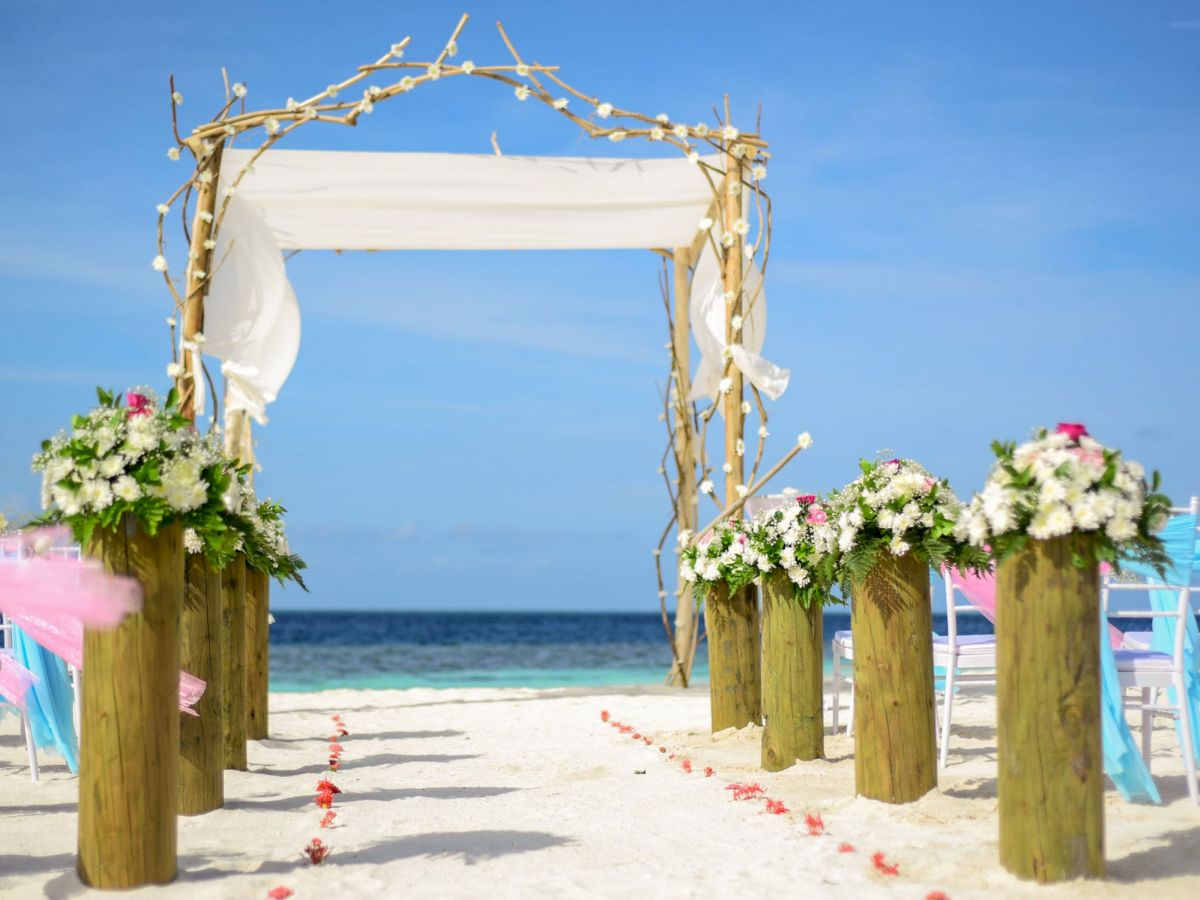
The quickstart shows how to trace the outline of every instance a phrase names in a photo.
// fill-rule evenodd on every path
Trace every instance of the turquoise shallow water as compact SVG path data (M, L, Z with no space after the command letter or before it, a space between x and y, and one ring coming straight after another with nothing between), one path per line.
M313 691L339 688L378 689L481 687L594 687L661 683L671 663L660 617L654 613L434 613L356 612L320 613L280 611L271 630L271 689L278 691ZM849 615L840 609L825 614L826 674L830 671L829 643L836 631L849 628ZM707 660L702 643L693 677L695 681L707 681ZM961 626L986 630L986 622L978 617L963 617ZM935 615L935 628L945 627Z

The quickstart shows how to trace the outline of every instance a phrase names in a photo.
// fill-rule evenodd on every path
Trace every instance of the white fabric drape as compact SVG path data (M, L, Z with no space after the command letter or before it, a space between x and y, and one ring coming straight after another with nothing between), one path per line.
M220 358L230 386L229 410L246 409L258 422L266 422L265 407L277 397L296 359L300 337L299 312L281 252L294 249L359 250L444 249L465 250L671 248L690 245L712 202L711 188L696 166L683 159L643 160L269 150L238 185L219 234L205 316L205 351ZM710 327L724 307L715 263L702 260L694 282L691 315L703 358L695 383L711 396L719 378L720 356L723 325L716 332ZM734 348L734 361L767 396L777 397L786 385L788 374L758 357L765 331L765 300L761 298L748 322L743 348ZM226 187L248 162L252 151L229 149L223 155L220 188ZM718 310L713 308L712 282L716 282Z
M726 307L723 282L718 262L711 248L706 246L694 272L690 310L690 323L701 357L689 394L689 400L716 399L724 364ZM787 390L791 371L778 367L760 355L766 335L767 303L760 270L752 263L746 263L745 302L749 308L744 314L740 342L733 344L730 349L733 364L768 398L776 400Z

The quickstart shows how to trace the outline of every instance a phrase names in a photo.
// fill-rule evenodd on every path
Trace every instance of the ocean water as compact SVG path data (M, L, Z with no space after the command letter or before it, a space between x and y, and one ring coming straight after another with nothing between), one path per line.
M298 612L279 611L271 631L271 690L306 691L342 688L613 686L662 683L671 661L660 616L656 613L526 613ZM826 672L831 668L830 643L836 631L849 629L849 612L841 609L827 610L824 619ZM980 615L959 615L959 630L966 634L991 633L991 625ZM706 645L701 643L693 675L695 681L707 681ZM946 617L934 615L934 629L944 634Z

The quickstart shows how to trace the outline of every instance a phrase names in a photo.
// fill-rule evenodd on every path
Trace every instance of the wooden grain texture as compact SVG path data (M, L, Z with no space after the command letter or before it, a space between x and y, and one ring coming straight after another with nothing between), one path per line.
M77 869L82 882L98 889L124 889L171 882L177 875L176 824L180 735L179 719L180 619L183 594L184 562L181 527L176 524L161 528L153 538L130 516L113 529L95 532L86 554L101 561L109 572L137 577L145 594L142 611L125 619L116 629L103 631L85 629L81 722Z
M224 777L223 752L220 576L201 554L186 554L185 559L185 582L181 626L181 668L206 682L206 690L195 706L196 716L182 715L180 720L179 815L200 815L222 807L224 800L223 781Z
M721 227L733 237L732 247L725 249L722 270L724 292L733 296L733 301L726 304L725 327L725 343L730 346L742 343L742 332L734 327L734 321L744 315L743 264L744 237L737 233L737 223L742 216L744 196L741 191L743 176L742 163L730 152L725 152L724 159L726 174L721 189L725 197ZM730 390L721 398L724 423L724 460L730 467L725 477L724 507L738 499L737 487L744 484L744 456L737 452L739 443L743 439L745 416L742 407L744 396L744 375L737 366L729 364L722 373L731 380ZM735 184L738 192L734 193Z
M246 622L246 571L245 558L239 555L221 573L222 684L223 762L225 769L247 770L246 736L247 716Z
M929 569L925 563L910 554L898 558L884 552L865 579L852 585L851 623L854 655L855 727L855 782L857 795L891 803L913 802L937 786L932 647L932 619Z
M212 236L215 215L217 211L219 174L224 144L222 140L216 143L203 168L212 176L208 182L197 184L195 191L195 213L191 226L190 261L186 271L183 317L181 334L185 340L190 341L204 329L204 303L213 270L217 262L213 257L215 252L205 246ZM195 420L196 384L204 375L202 371L193 371L192 353L184 352L181 357L184 373L177 381L180 413L190 419ZM215 396L209 402L216 403Z
M678 531L696 529L698 515L698 489L695 460L694 427L691 402L687 399L690 391L690 336L689 314L691 283L690 265L691 257L688 248L676 248L672 255L673 276L672 339L674 392L677 399L673 412L673 438L677 472L679 477L676 493L676 522ZM672 665L667 681L671 685L686 686L690 683L698 633L697 612L691 583L677 575L677 598L674 625L674 658L680 662Z
M265 574L248 567L246 571L246 607L247 715L247 739L260 740L268 737L269 654L269 600L270 578Z
M732 727L740 728L750 723L760 724L762 716L760 671L760 636L756 591L753 585L731 594L723 584L710 589L705 601L705 616L709 657L711 724L713 733Z
M1017 876L1044 882L1105 876L1099 654L1100 628L1098 567L1076 568L1073 564L1069 537L1030 542L1026 549L998 565L996 606L1000 851L1001 865Z
M794 599L792 583L783 573L774 573L763 578L762 607L763 708L765 720L762 738L762 767L771 772L791 767L796 761L824 758L822 607L816 604L806 608Z

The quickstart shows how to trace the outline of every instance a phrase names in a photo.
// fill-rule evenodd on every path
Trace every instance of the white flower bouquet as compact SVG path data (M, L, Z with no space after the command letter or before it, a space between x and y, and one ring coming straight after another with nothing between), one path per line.
M955 526L963 506L944 479L936 479L914 460L897 458L882 462L860 461L861 476L830 497L830 508L836 519L838 548L842 555L840 579L846 588L852 580L863 579L883 552L899 558L910 553L935 568L945 564L978 570L987 567L987 554L956 535Z
M796 600L806 607L825 604L837 572L837 533L822 502L814 495L802 495L783 507L761 511L749 522L725 522L682 551L681 576L696 585L700 599L716 584L724 583L734 592L762 576L775 572L785 573L792 585Z
M1148 485L1143 467L1093 439L1081 423L1060 423L1054 432L1039 428L1033 440L1023 444L993 442L996 460L982 492L974 496L958 521L956 535L976 547L988 549L997 560L1021 550L1029 539L1041 540L1077 534L1081 539L1074 549L1075 565L1082 567L1104 561L1118 568L1122 558L1134 558L1161 568L1168 562L1160 539L1153 534L1166 522L1171 501L1159 491L1160 479L1156 471Z

